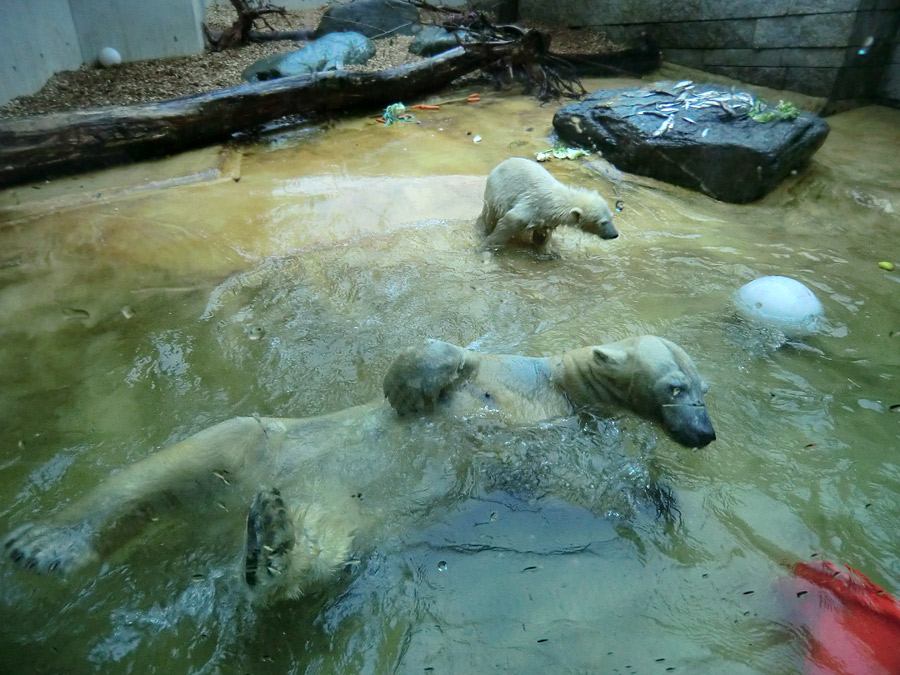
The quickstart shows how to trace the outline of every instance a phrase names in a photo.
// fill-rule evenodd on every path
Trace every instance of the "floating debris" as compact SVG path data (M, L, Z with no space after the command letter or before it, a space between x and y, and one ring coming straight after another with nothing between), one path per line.
M64 312L65 319L74 320L90 319L90 313L86 310L78 308L66 308Z
M443 572L447 570L448 567L447 562L442 560L438 563L437 568L439 572Z
M887 261L882 261L878 263L878 267L884 270L888 271L892 271L896 268L893 262Z
M253 341L260 340L265 334L265 330L260 327L254 327L249 333L249 339Z
M135 315L134 311L131 307L126 305L122 307L120 311L122 315L126 319L131 319Z
M395 123L416 121L414 116L411 114L406 112L406 107L402 102L389 105L385 108L383 116L378 119L383 119L386 126Z

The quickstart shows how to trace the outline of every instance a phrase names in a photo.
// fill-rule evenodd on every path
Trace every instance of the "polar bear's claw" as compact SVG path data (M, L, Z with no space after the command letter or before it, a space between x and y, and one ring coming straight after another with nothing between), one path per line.
M274 581L288 570L290 563L290 556L296 542L294 523L287 511L279 491L275 488L258 492L251 506L247 520L247 533L245 563L245 579L248 586L255 587Z
M39 523L27 523L14 531L3 541L4 550L15 565L44 574L55 572L66 574L84 565L96 557L90 543L90 532L86 526L56 526Z

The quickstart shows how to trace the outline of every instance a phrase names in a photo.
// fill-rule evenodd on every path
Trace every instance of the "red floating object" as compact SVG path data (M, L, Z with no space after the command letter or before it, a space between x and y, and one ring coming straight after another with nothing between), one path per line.
M900 675L900 602L857 570L826 561L798 562L793 568L794 576L779 585L784 600L790 609L793 622L807 633L806 675Z

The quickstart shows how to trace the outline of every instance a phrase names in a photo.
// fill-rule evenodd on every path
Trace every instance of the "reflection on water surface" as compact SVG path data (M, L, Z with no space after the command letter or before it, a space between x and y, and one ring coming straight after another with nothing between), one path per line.
M645 332L666 336L689 350L712 389L707 398L720 439L702 451L684 451L651 425L624 414L591 430L536 430L507 438L506 454L483 453L453 489L466 499L439 504L429 522L394 532L320 593L258 613L245 607L233 578L239 548L217 544L241 539L241 519L222 517L214 505L196 511L193 522L166 519L103 566L63 583L0 569L3 672L150 672L154 670L212 672L487 672L692 672L781 673L798 663L802 646L785 624L772 587L786 563L816 554L860 568L893 593L900 592L900 561L895 524L900 516L899 414L900 329L895 308L900 275L877 268L880 260L900 261L897 245L900 112L871 107L830 118L833 133L807 170L755 205L730 205L644 179L610 183L584 164L558 162L549 167L562 181L597 185L610 202L624 201L615 242L560 231L558 259L544 260L515 249L484 263L473 251L484 176L502 158L545 150L553 111L521 96L485 98L483 106L446 106L415 125L382 127L360 118L244 150L239 181L224 180L94 200L54 194L53 209L6 209L2 227L0 385L6 442L0 461L0 530L53 511L126 463L232 415L308 416L378 398L385 366L403 346L428 335L481 350L541 355ZM731 295L741 284L766 274L789 274L811 287L826 307L826 333L783 348L740 325L728 309ZM70 183L69 194L165 174L200 172L217 154L196 155ZM671 526L629 497L634 475L659 477L676 495L682 520ZM545 493L547 481L561 486L592 512ZM10 190L0 197L0 209L22 199Z

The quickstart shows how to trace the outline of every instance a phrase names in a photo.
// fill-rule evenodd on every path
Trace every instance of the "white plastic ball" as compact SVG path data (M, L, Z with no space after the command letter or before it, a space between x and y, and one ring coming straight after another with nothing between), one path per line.
M109 68L118 65L122 63L122 58L119 52L115 49L111 47L105 47L100 50L98 58L99 63L104 67Z
M801 337L814 333L818 330L824 315L823 306L810 289L797 280L782 276L765 276L743 285L734 295L734 302L739 314L748 321L761 326L778 330L788 337Z

